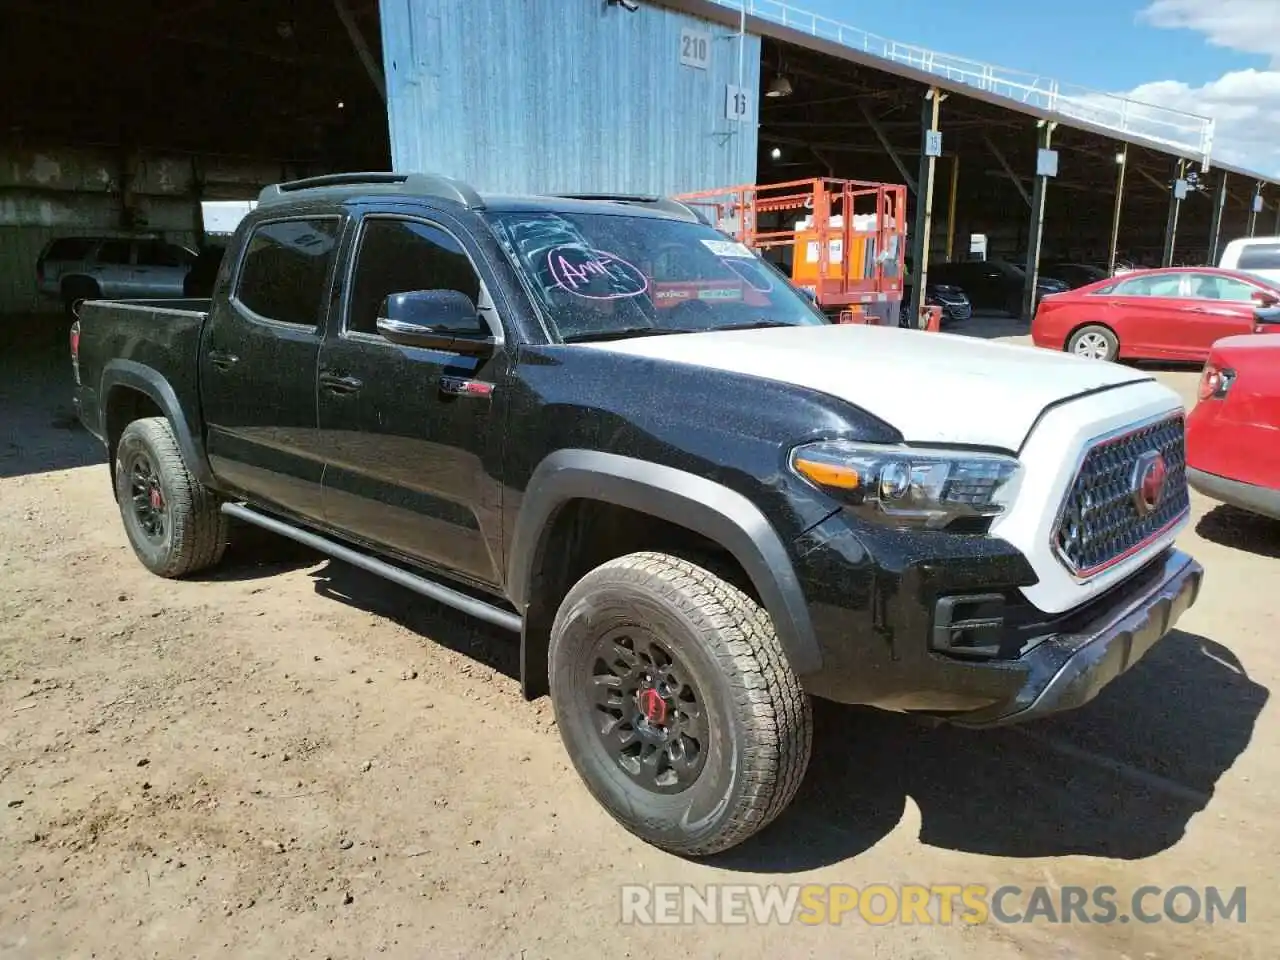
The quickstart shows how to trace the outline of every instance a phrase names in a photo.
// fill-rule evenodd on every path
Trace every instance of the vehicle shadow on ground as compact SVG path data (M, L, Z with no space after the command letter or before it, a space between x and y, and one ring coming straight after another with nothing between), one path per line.
M1179 842L1191 817L1208 806L1218 780L1249 744L1256 720L1269 696L1267 689L1250 679L1228 649L1197 635L1175 631L1089 705L1059 718L1002 730L971 731L949 726L930 728L906 717L819 701L813 759L799 796L775 824L754 839L712 860L721 868L764 873L801 871L834 864L862 853L898 827L909 796L921 811L920 841L931 846L985 855L1022 858L1083 855L1129 860L1149 857Z
M80 426L72 408L73 378L68 337L69 324L60 315L0 316L0 479L5 479L105 463L105 451L97 440Z
M1280 521L1250 513L1224 504L1215 507L1202 517L1196 526L1196 533L1201 537L1216 544L1270 558L1280 558Z
M371 614L386 618L414 632L424 639L461 654L519 682L519 635L491 625L352 566L330 559L323 567L312 572L316 593L323 597L341 602Z
M221 563L216 567L188 576L190 580L206 582L226 582L249 581L319 565L327 560L324 555L295 541L278 535L259 527L232 519L230 524L227 550Z

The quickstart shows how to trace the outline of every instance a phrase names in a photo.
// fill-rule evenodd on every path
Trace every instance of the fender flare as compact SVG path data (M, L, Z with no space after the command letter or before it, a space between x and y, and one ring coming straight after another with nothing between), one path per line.
M507 594L520 612L527 608L534 566L559 507L576 498L602 501L666 520L706 536L730 552L750 578L770 615L793 670L798 676L818 671L823 661L802 589L783 542L759 508L741 494L711 480L681 470L615 454L576 449L557 450L541 462L530 478L513 532L508 559Z
M155 402L172 426L178 446L188 471L201 483L210 487L214 486L211 467L202 445L197 440L175 392L164 376L152 368L132 360L114 359L107 362L102 373L99 396L101 400L104 434L109 420L108 413L111 391L116 387L126 387L142 393Z

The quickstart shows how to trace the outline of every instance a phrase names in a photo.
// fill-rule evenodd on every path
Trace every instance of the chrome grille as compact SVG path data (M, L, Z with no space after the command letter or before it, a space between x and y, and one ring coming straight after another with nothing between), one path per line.
M1053 530L1053 545L1060 560L1078 577L1089 577L1133 554L1180 519L1190 509L1185 472L1184 419L1176 415L1097 442L1088 450L1064 501L1058 523ZM1162 455L1167 472L1162 496L1156 505L1145 513L1138 503L1139 461L1155 450Z

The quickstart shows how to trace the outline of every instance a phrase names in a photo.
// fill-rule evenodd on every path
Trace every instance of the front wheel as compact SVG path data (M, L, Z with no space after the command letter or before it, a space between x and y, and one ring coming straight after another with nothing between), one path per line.
M812 742L812 708L788 662L768 615L741 590L701 567L674 556L644 551L609 561L584 576L566 595L553 625L549 656L551 695L560 732L573 764L593 795L624 828L659 848L684 856L704 856L732 848L768 825L792 800L807 768Z
M1081 328L1073 333L1066 346L1066 351L1076 356L1113 362L1118 357L1119 345L1116 335L1108 328L1100 325L1092 324Z
M227 517L220 512L217 498L186 470L171 424L163 416L135 420L124 429L117 445L114 472L116 496L126 533L137 557L152 573L169 578L180 577L215 565L221 558L227 544Z

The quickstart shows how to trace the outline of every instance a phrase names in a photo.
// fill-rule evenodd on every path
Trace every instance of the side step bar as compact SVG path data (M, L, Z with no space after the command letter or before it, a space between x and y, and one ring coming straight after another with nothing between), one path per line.
M515 614L353 549L320 535L264 514L242 504L224 503L221 507L221 512L252 525L257 526L312 548L322 553L395 583L412 591L477 618L516 633L522 631L522 618Z

